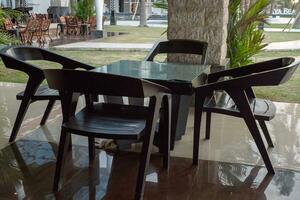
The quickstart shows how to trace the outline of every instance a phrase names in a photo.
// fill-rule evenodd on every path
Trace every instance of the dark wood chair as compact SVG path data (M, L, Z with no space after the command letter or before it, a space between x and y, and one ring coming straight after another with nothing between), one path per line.
M166 53L173 53L173 54L177 53L184 54L188 54L201 55L201 60L199 64L204 64L206 59L206 53L208 45L208 43L203 41L192 40L180 39L172 39L174 40L169 40L161 41L157 42L150 51L150 53L146 56L144 60L147 61L153 61L156 55Z
M9 141L10 142L14 141L17 135L25 115L27 111L30 104L36 101L44 100L48 100L49 102L40 124L43 125L45 124L53 106L55 103L55 101L60 99L58 92L49 88L47 85L40 85L45 79L42 69L25 61L40 60L45 60L55 62L61 64L64 69L71 69L82 68L88 70L94 69L89 65L73 60L40 48L33 47L15 46L1 49L0 55L4 63L7 68L16 70L21 71L25 73L29 76L25 91L21 92L17 95L17 100L22 100L12 131Z
M273 146L272 141L268 132L265 122L275 117L275 105L270 101L256 98L254 93L252 87L263 86L274 86L282 84L288 81L299 65L299 61L297 61L293 58L281 58L273 60L267 61L246 66L239 68L231 69L214 73L208 75L208 83L195 89L195 110L194 133L193 164L198 164L199 145L202 111L207 112L207 119L206 138L209 138L211 115L212 112L224 114L243 118L255 142L267 168L269 173L275 173L259 130L256 121L257 120L261 126L269 146ZM224 91L223 97L219 98L214 95L215 91ZM230 98L234 104L227 103ZM231 77L231 79L224 79L227 77Z
M179 39L173 39L171 40L165 40L157 42L150 51L148 55L143 59L146 61L154 61L155 57L160 54L170 53L171 54L178 54L197 55L201 56L198 64L205 64L206 58L206 54L208 46L207 42L195 40ZM179 95L173 94L172 99L173 107L184 104L189 104L191 97L183 95ZM173 108L172 113L172 120L174 120L172 123L172 132L176 129L178 121L184 120L185 116L179 117L177 116L182 116L179 110ZM171 139L171 149L174 149L175 142L175 138L177 140L182 136L177 137L173 133L171 137L175 137ZM142 104L144 101L134 98L128 100L133 104ZM186 120L188 114L186 112ZM163 86L170 87L165 85Z
M135 199L142 199L144 189L146 173L149 163L156 125L159 116L161 105L163 105L163 116L160 120L161 128L161 137L163 144L163 164L167 169L169 165L170 131L170 98L168 94L169 89L151 82L134 78L103 73L74 70L65 70L50 69L43 70L50 88L58 90L61 96L61 100L63 113L63 120L57 160L54 184L54 190L57 191L59 186L64 157L70 144L69 140L72 134L87 136L89 143L89 156L91 163L95 157L94 146L94 138L104 138L113 139L142 141L143 145L141 155L136 187ZM107 103L89 104L83 109L76 114L75 113L78 98L80 93L98 95L125 96L143 98L149 97L150 101L148 106L140 106L115 104Z

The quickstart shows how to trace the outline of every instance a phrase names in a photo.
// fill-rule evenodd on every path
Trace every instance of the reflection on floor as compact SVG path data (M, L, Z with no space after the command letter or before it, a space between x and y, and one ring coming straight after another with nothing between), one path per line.
M145 199L242 199L293 199L299 199L300 175L300 155L300 108L299 104L276 103L278 110L276 118L268 126L276 148L268 150L272 161L277 170L274 176L266 176L266 168L253 166L263 164L258 151L244 123L241 119L227 117L220 115L213 115L212 126L212 136L210 140L201 140L200 164L197 168L191 165L193 112L191 112L186 133L182 140L178 141L172 154L171 168L169 172L163 170L161 166L161 159L159 155L153 155L151 162L145 192ZM56 155L57 143L59 137L61 118L59 102L55 107L45 127L39 127L39 123L46 106L47 102L39 102L31 105L19 135L17 142L8 146L8 139L20 102L15 100L15 94L24 88L23 84L0 83L0 150L0 178L0 199L53 199L57 197L63 199L102 199L105 195L105 199L132 199L138 162L138 155L134 153L120 153L116 155L102 151L98 151L98 156L93 168L88 168L88 164L86 144L86 139L81 137L74 137L72 141L74 145L72 159L69 154L67 169L65 175L64 187L57 195L51 192Z
M92 167L89 167L87 149L85 146L73 146L73 155L69 154L65 171L63 184L63 188L56 194L52 193L52 187L56 153L57 147L56 143L34 140L30 137L27 139L22 139L11 145L3 149L0 153L0 199L82 199L111 199L115 200L128 199L133 199L138 163L138 154L125 152L114 154L103 151L97 151L97 157ZM158 155L153 155L151 161L151 165L146 180L145 199L163 199L182 200L205 199L215 200L216 199L270 199L274 200L279 199L299 199L300 173L292 170L278 170L275 176L267 175L265 168L236 164L201 160L198 167L192 166L192 160L187 158L181 158L173 157L171 160L171 167L169 171L162 169L162 158ZM39 135L43 134L37 132L30 136Z

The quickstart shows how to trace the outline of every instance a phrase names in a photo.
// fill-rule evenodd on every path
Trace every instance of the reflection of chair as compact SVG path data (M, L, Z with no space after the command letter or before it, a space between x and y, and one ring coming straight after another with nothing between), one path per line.
M210 74L208 76L208 84L199 87L195 89L195 110L194 133L194 144L193 163L198 164L199 142L202 111L208 112L207 123L207 138L209 137L210 121L210 113L214 112L239 117L243 118L257 146L267 168L269 173L275 173L256 123L256 119L259 121L269 145L272 146L272 142L264 122L273 118L275 114L275 106L271 101L263 100L256 98L252 88L256 86L272 86L279 85L289 80L300 63L293 58L282 58L249 65L239 68L232 69ZM215 99L210 95L219 90L226 92L227 98L224 99L232 99L233 104L229 103L222 98L219 102L210 99ZM232 79L226 80L219 80L226 77L233 77Z
M48 51L47 50L34 47L27 47L18 46L14 47L10 47L3 49L0 55L6 67L12 69L21 71L27 74L29 77L25 90L17 95L17 99L22 101L19 109L15 123L13 127L12 132L10 138L10 142L14 141L16 137L28 108L30 104L36 101L45 100L49 101L48 105L42 119L40 124L43 125L45 124L47 119L56 100L60 99L58 93L54 90L49 89L46 85L41 85L45 78L42 69L35 66L26 62L26 61L41 60L45 60L50 61L61 64L64 69L68 69L83 68L87 70L93 69L93 67L89 65L70 59Z
M201 55L201 62L199 63L204 64L205 62L206 56L206 52L208 44L206 42L193 40L178 39L174 39L172 40L160 41L154 45L150 52L146 57L144 60L147 61L153 61L155 56L159 54L168 53L174 54L177 53L184 54L188 54Z
M76 35L79 34L80 30L80 25L78 21L77 17L72 16L68 16L67 18L66 16L66 22L67 34L72 34Z
M148 167L156 124L159 116L159 110L163 102L165 114L161 123L165 126L162 127L162 138L164 149L162 150L164 155L164 167L168 167L169 159L170 122L169 113L169 97L164 93L169 91L167 88L150 82L139 79L102 73L73 70L59 70L49 69L44 71L48 83L50 88L59 90L62 99L63 121L56 168L54 184L54 190L58 189L61 171L66 150L69 146L70 133L89 137L89 153L90 161L94 160L94 138L102 138L130 140L141 140L143 143L136 187L135 199L142 199L145 182L146 171ZM142 98L150 98L149 107L103 103L97 104L91 104L75 115L76 104L80 93L87 94L97 94L119 96L132 96Z

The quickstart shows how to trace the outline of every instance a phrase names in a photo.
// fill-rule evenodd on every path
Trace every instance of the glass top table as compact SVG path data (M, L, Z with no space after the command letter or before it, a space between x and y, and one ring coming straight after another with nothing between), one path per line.
M95 72L107 73L145 79L155 81L168 81L196 83L202 80L204 75L208 74L209 72L210 65L196 65L173 63L161 63L145 61L120 60L116 62L94 69Z
M116 62L99 67L92 70L92 71L96 72L127 76L144 79L163 85L167 87L171 90L172 96L172 111L171 134L171 148L173 148L175 139L178 141L185 132L189 109L193 92L193 86L201 85L206 81L207 75L210 70L210 65L197 65L173 63L162 63L146 61L141 61L121 60ZM106 99L108 103L109 102L114 102L123 103L123 99L117 101L115 97L111 97Z

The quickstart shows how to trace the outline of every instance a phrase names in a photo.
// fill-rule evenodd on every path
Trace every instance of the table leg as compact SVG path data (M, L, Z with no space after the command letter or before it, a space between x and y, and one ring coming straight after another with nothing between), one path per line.
M171 116L172 114L171 123L171 136L170 147L172 151L174 149L174 145L176 140L180 140L181 138L185 133L188 116L189 112L189 108L191 103L192 97L191 95L172 95L172 109Z

